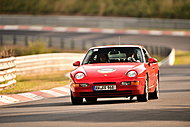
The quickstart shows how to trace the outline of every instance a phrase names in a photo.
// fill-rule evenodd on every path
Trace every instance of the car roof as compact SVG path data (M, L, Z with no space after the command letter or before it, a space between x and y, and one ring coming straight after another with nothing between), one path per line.
M99 46L90 48L90 49L101 48L106 48L119 47L132 47L145 48L143 46L139 45L108 45L106 46Z

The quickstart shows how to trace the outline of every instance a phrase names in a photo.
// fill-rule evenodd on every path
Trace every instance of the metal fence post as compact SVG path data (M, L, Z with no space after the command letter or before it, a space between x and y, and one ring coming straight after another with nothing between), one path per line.
M0 45L3 46L3 35L0 35Z
M159 55L158 50L159 47L157 46L155 46L155 53L157 57Z
M161 51L162 51L160 46L157 48L159 48L158 51L158 56L161 56Z
M28 36L26 35L24 39L25 43L25 46L28 46Z
M52 47L52 37L50 35L49 40L48 47Z
M164 52L163 47L160 47L160 56L164 57L162 56L164 56Z
M60 43L61 49L64 49L64 40L65 39L61 38Z
M13 45L16 45L17 41L16 39L16 35L14 33L13 38Z
M84 39L82 42L82 49L83 51L86 50L86 41Z
M75 46L75 42L72 38L70 45L71 43L71 50L74 50Z

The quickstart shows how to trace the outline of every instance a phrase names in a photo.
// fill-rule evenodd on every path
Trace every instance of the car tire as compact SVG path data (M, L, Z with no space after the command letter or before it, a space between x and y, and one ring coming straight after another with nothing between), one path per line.
M138 95L137 97L137 101L140 102L147 102L149 97L148 88L148 76L145 81L144 94L142 95Z
M158 99L159 97L159 82L157 78L157 82L156 87L154 92L150 94L150 99Z
M74 97L71 91L71 101L73 105L79 105L83 103L83 98L79 97Z
M93 97L89 97L84 99L88 102L91 102L92 103L97 101L97 98Z

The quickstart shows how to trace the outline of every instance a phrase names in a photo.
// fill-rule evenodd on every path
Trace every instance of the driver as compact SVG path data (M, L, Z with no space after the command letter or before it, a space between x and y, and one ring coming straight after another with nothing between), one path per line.
M131 51L130 51L126 53L126 60L124 61L129 62L136 62L135 58L134 57L134 53Z

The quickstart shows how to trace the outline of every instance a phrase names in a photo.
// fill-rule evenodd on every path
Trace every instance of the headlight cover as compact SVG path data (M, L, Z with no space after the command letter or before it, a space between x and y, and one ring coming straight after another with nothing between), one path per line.
M127 73L128 78L129 77L136 77L137 76L137 72L133 70L129 71Z
M81 79L85 77L85 74L80 72L76 74L75 75L76 80L77 79Z

